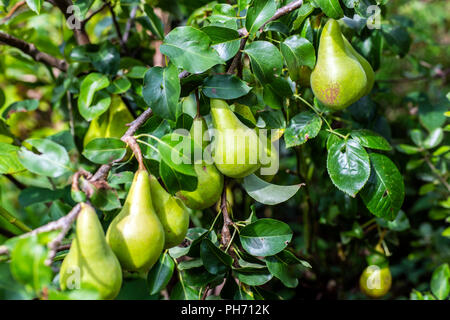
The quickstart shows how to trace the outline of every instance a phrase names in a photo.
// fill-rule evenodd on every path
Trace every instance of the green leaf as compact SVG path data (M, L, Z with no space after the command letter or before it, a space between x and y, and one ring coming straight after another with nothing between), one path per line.
M167 164L165 161L161 160L160 165L160 170L159 172L162 179L169 192L173 194L180 190L193 191L197 188L198 181L197 177L183 174L177 171Z
M404 144L400 144L395 146L396 149L401 152L409 155L416 154L420 152L420 148L417 148L417 147Z
M160 153L162 159L170 166L177 171L186 175L192 176L196 176L195 170L193 165L194 163L194 154L202 154L195 151L195 146L193 141L189 136L185 136L177 133L170 133L161 138L158 142L158 149Z
M294 288L298 286L298 279L293 275L288 262L284 257L282 254L283 250L279 255L270 256L265 258L266 264L270 273L280 280L285 286L290 288Z
M72 171L70 167L70 159L64 147L48 139L29 139L24 141L36 149L41 154L37 154L23 147L18 152L19 160L23 166L33 173L55 178Z
M2 114L3 118L7 119L13 114L17 112L27 112L32 111L37 109L39 105L39 101L35 99L30 99L26 100L15 102L10 105L4 110Z
M339 3L339 0L313 0L322 10L328 17L335 19L339 19L343 17L344 13Z
M233 272L237 277L240 281L248 285L255 286L259 286L263 285L272 279L272 274L265 268L255 268L243 267L245 268L234 269Z
M181 282L178 282L172 290L170 297L171 300L199 300L199 292L186 284Z
M367 184L361 192L361 197L369 211L375 215L390 220L395 218L403 203L404 197L405 196L404 185L402 176L393 162L387 157L381 154L374 153L370 153L370 160L372 168L370 177Z
M292 238L292 229L285 223L277 220L264 218L266 219L261 219L242 228L240 232L240 240L243 247L249 254L256 256L269 256L274 255L280 252L288 245Z
M63 198L66 191L65 189L58 189L54 190L46 188L36 187L28 187L21 191L19 197L19 203L22 207L26 207L33 204L45 202L52 202L58 199Z
M48 249L38 241L38 237L36 235L24 238L17 241L11 254L11 262L10 266L12 274L17 281L33 289L37 294L42 289L50 285L53 274L51 268L45 265L44 263L47 257Z
M118 49L108 41L109 42L105 42L100 46L93 46L91 50L86 53L95 69L102 74L106 74L115 75L119 69L120 57L120 53Z
M272 184L265 181L253 174L250 175L245 177L242 185L250 197L261 203L269 205L275 205L286 201L295 195L302 185L301 184L295 185L285 186Z
M406 230L410 228L410 223L408 218L405 213L401 210L400 209L396 217L393 221L389 221L382 218L377 219L377 221L378 225L385 228L389 228L391 230L399 232Z
M209 37L211 41L211 44L214 45L222 43L229 42L239 39L239 33L237 30L229 28L213 25L209 25L207 26L202 28L201 31L205 32Z
M250 58L252 68L255 75L261 84L268 84L274 81L274 79L280 76L283 66L283 58L280 52L272 43L265 41L255 41L247 44L244 51Z
M408 52L412 42L412 39L408 32L406 28L398 25L394 26L386 24L382 24L381 29L384 38L386 42L392 51L397 54L401 57L404 57Z
M144 80L144 86L142 92L145 102L151 107L155 114L156 114L162 118L172 120L176 120L176 113L181 90L180 81L178 77L178 71L174 64L169 64L169 66L165 68L157 67L150 68L145 75Z
M120 77L113 81L113 83L107 88L108 92L112 93L113 94L120 94L124 93L130 89L131 87L131 82L125 77Z
M437 128L432 131L431 131L429 135L423 142L423 146L427 149L431 149L439 145L442 141L444 137L444 134L442 128Z
M246 22L246 28L250 35L254 35L261 27L261 26L275 14L277 7L277 2L272 0L254 0L250 7L247 11Z
M175 265L173 260L168 253L163 253L160 257L157 264L154 266L152 268L148 274L147 279L148 288L151 295L159 293L163 289L165 288L172 276L174 271Z
M24 166L20 163L17 152L19 149L19 147L6 143L0 142L0 174L13 174L25 170Z
M328 151L327 162L327 167L328 173L333 183L337 188L353 197L361 190L367 181L370 175L370 163L368 154L362 146L355 139L350 139L348 140L342 140L339 142L332 145L331 146Z
M281 52L286 62L288 69L290 78L294 81L297 81L300 77L300 67L304 65L308 67L313 70L316 62L315 48L310 41L297 35L293 35L285 39L280 45Z
M106 112L110 105L111 101L111 97L105 92L101 90L109 86L110 83L108 79L105 75L98 73L92 73L84 78L80 86L80 93L78 99L78 106L80 113L86 121L90 121L97 117Z
M26 0L26 2L29 8L37 14L40 14L40 8L41 10L43 0Z
M388 151L392 150L392 148L386 139L377 133L373 132L374 131L363 129L358 130L354 130L350 132L351 137L358 141L361 146L373 149L376 149Z
M204 80L202 92L209 98L227 99L235 99L245 95L251 90L251 87L247 86L247 84L234 75L212 75Z
M231 266L233 262L232 257L220 249L209 239L205 238L201 243L200 248L200 255L203 262L203 265L209 273L217 275L218 274L224 274Z
M84 149L82 154L89 160L95 163L100 164L107 164L121 159L125 156L127 151L127 147L126 143L116 138L97 138L92 140L88 143Z
M218 64L224 64L224 60L220 58L218 54L211 46L211 41L206 33L192 27L186 26L184 27L177 27L168 34L160 48L161 53L167 55L176 66L185 70L191 73L201 73Z
M450 268L447 262L439 266L433 273L430 285L432 293L440 300L445 300L450 293Z
M285 142L287 148L300 145L306 142L310 139L316 137L320 131L322 125L322 121L320 117L316 114L310 111L306 111L298 114L290 120L289 124L286 129L284 135Z
M305 20L314 10L314 9L313 5L309 2L305 3L303 3L303 4L297 11L297 17L293 23L293 29L295 30L299 28Z
M144 18L146 23L142 25L148 28L157 38L161 40L164 39L164 29L162 21L159 18L154 12L153 8L147 4L144 4L144 12L148 16Z

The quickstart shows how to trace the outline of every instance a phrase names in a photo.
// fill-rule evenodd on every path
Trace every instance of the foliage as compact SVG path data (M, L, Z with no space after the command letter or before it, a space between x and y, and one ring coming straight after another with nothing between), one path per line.
M75 17L69 14L66 1L27 0L26 4L13 0L0 3L0 299L98 299L98 293L92 290L59 291L58 272L75 232L70 223L62 242L58 240L62 228L27 234L31 230L68 217L75 204L89 200L96 209L105 230L122 207L138 165L128 142L120 139L126 128L119 134L83 142L91 123L107 114L114 96L119 96L136 121L129 127L140 146L146 168L163 182L168 192L193 191L199 182L193 163L173 161L173 150L185 161L201 147L189 138L181 152L172 133L178 129L190 130L194 117L203 116L211 129L210 98L227 100L235 115L250 128L271 130L271 142L279 143L279 170L272 180L253 174L241 179L225 179L226 187L217 205L203 210L189 210L191 223L183 244L164 251L146 276L126 272L118 299L211 299L362 299L358 280L376 246L382 247L392 273L392 288L385 298L426 300L450 298L450 252L449 115L450 89L448 84L450 55L445 25L450 3L444 1L332 0L276 0L200 1L118 1L106 4L100 0L75 2ZM329 18L338 19L346 38L377 72L373 91L343 111L332 112L314 98L307 76L316 64L321 29ZM380 28L368 29L372 17L367 9L371 4L381 7ZM56 242L59 246L51 268L47 260ZM92 178L95 172L107 172L106 176ZM298 4L292 11L284 8Z

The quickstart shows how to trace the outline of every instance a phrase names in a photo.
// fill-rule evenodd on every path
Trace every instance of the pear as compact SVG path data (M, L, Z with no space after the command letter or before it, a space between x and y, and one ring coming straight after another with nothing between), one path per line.
M156 212L160 220L165 232L165 249L168 249L178 245L184 240L189 226L189 211L180 199L169 194L160 184L155 176L150 175L150 185L152 201Z
M77 218L76 229L76 235L73 241L70 249L62 264L60 271L60 285L62 290L76 288L89 289L93 289L97 291L102 299L114 299L120 291L122 280L122 271L118 260L109 246L106 241L103 229L93 208L89 205L85 203L81 203L81 210Z
M136 173L123 207L119 213L113 220L108 228L106 237L108 243L118 258L124 270L135 271L141 273L146 273L154 264L158 259L164 247L165 241L164 229L153 206L150 188L150 181L148 172L144 169L140 169Z
M275 176L278 171L279 167L279 154L277 149L273 143L269 139L267 142L267 147L264 149L265 155L264 157L261 157L261 170L256 175L267 182L271 182Z
M215 131L214 152L213 156L217 169L226 176L233 178L242 178L249 175L254 172L260 167L259 160L259 149L260 145L258 136L255 130L249 128L243 124L231 110L225 101L218 99L211 99L211 110L212 120Z
M366 74L367 78L367 85L366 90L363 96L368 95L371 91L373 87L375 80L375 74L372 67L367 60L356 51L345 37L344 35L343 37L346 47L346 49L357 59L363 68Z
M346 44L337 21L331 18L326 24L321 34L317 62L315 67L311 74L311 87L316 98L327 107L333 110L340 110L344 109L364 96L368 90L369 80L364 68L359 61L350 51Z
M122 100L119 95L113 95L111 105L107 112L92 120L86 133L84 138L83 145L84 147L92 140L96 138L121 138L128 128L126 125L134 120L132 115Z
M223 175L218 171L214 164L210 164L203 160L194 164L194 168L197 175L198 181L197 188L193 191L188 191L180 190L177 194L189 208L197 210L202 210L212 206L219 200L223 189L224 181ZM192 138L196 144L205 148L209 139L205 120L201 117L195 117L190 133Z

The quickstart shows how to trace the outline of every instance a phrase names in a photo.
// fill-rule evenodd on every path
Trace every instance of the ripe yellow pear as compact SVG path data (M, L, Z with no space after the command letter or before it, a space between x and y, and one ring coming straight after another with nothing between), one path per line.
M102 299L114 299L120 291L122 280L122 271L118 260L109 246L106 241L103 229L93 208L86 203L82 203L80 212L77 218L76 225L76 234L68 254L63 261L60 271L60 285L62 290L73 289L93 289L97 291Z
M197 188L193 191L187 191L183 190L178 192L177 194L190 209L201 210L213 206L220 198L223 189L224 179L222 174L217 169L214 164L210 164L205 161L200 161L199 163L195 163L194 167L198 180ZM191 137L198 146L206 147L210 138L207 133L207 128L205 120L201 117L195 117L190 133Z
M165 249L168 249L178 245L184 240L189 226L189 212L183 203L180 199L169 194L160 184L155 176L150 175L150 184L152 201L157 214L165 232Z
M316 98L322 103L331 109L336 110L343 110L366 94L370 85L370 81L363 66L358 58L353 55L350 49L351 45L345 40L341 32L338 22L331 18L324 27L320 39L317 63L311 74L311 87Z
M374 298L379 298L385 295L390 289L392 282L392 278L390 270L388 266L383 267L381 268L375 265L371 265L366 268L363 272L360 278L360 287L362 292L368 296Z
M111 105L107 112L92 120L86 133L84 138L83 145L84 147L92 140L96 138L121 138L128 128L126 125L134 120L132 115L122 100L119 95L113 95Z
M215 130L213 158L216 166L219 171L226 176L233 178L242 178L254 172L260 167L259 160L259 146L260 148L259 138L255 130L249 128L243 124L231 110L225 101L218 99L211 99L211 112L213 125Z
M118 258L124 270L135 271L142 273L146 273L154 264L158 259L164 247L165 241L164 229L153 206L151 194L149 174L145 169L139 169L136 173L124 205L122 209L119 213L113 220L108 228L106 237L108 243Z

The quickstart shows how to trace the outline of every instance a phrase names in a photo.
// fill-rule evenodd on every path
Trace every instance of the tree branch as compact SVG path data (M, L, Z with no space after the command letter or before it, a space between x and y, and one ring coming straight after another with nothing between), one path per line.
M100 12L105 8L108 6L109 2L105 2L103 5L94 11L87 17L81 22L83 26L84 27L90 19Z
M31 44L15 37L0 31L0 42L20 50L26 54L32 57L35 61L43 63L51 67L54 67L62 71L67 71L68 65L66 61L58 59L46 53L39 51L34 44Z
M112 17L113 23L113 24L115 28L120 45L127 53L128 49L125 42L124 43L122 33L120 29L120 25L119 25L114 11L113 8L109 2L107 5Z
M260 31L262 31L267 24L291 12L296 9L300 8L303 4L303 0L297 0L299 1L294 1L285 6L282 7L277 10L276 13L261 26ZM239 33L242 38L241 41L240 48L238 52L233 59L227 72L227 74L233 74L236 68L240 65L240 61L242 56L242 51L245 47L248 37L248 31L243 28L239 29Z

